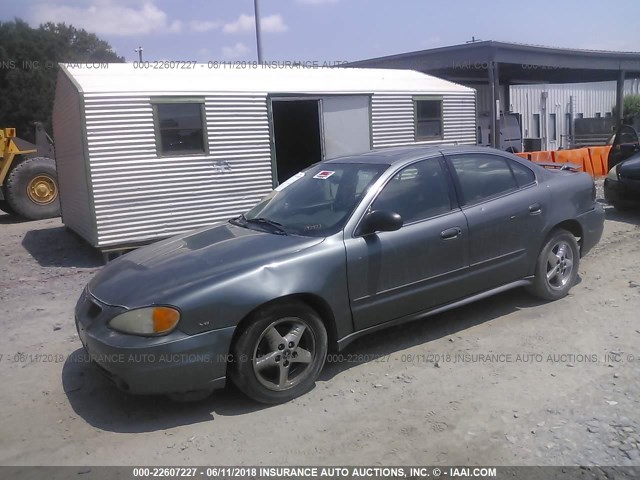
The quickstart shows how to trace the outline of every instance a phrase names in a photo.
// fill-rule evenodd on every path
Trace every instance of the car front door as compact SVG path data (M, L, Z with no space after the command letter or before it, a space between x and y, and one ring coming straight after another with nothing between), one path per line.
M466 219L456 202L451 180L444 163L442 156L419 161L404 167L389 180L372 203L368 211L385 210L401 214L404 225L397 231L379 232L363 236L356 233L345 239L349 293L355 328L359 330L422 311L455 299L457 295L454 284L459 277L463 276L468 264L468 233Z
M465 295L481 292L528 276L537 257L542 240L545 213L550 207L550 197L545 187L538 184L534 172L523 163L501 155L473 152L446 156L453 174L460 202L469 227L469 274L461 288Z

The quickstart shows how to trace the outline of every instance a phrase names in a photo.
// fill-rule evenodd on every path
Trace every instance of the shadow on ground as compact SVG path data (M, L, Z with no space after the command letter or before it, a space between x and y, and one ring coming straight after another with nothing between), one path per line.
M42 267L68 267L89 268L102 266L103 262L101 254L73 232L61 226L57 227L45 228L27 231L22 241L23 246Z
M133 396L119 391L88 362L83 350L79 349L67 359L62 372L63 387L71 406L76 413L94 427L107 431L128 433L157 431L183 425L190 425L214 420L215 415L232 416L258 411L270 407L250 401L230 384L204 401L192 403L175 403L163 397ZM368 335L348 346L340 360L326 364L319 381L329 381L338 374L368 361L351 362L352 357L371 361L420 344L425 344L443 337L449 336L518 310L538 306L541 302L519 289L438 315Z
M195 424L214 420L214 412L220 415L238 415L266 408L246 398L231 385L203 401L188 403L174 402L163 396L137 396L128 394L117 389L114 385L101 375L96 367L87 361L87 356L81 348L68 357L63 367L62 376L63 389L73 410L89 424L102 430L121 433L149 432L173 428L178 426Z
M25 223L29 221L20 217L13 215L3 213L5 212L0 211L0 225L8 225L12 224Z
M342 361L327 364L320 376L320 380L329 380L336 375L353 367L368 362L362 361L354 361L354 358L378 359L415 346L429 343L438 339L455 335L474 326L479 325L523 309L539 306L544 303L521 288L503 293L474 303L423 319L400 325L380 331L370 335L364 336L348 346L336 357ZM579 276L576 280L576 285L581 281Z
M610 221L614 221L628 223L634 225L640 225L640 208L632 208L620 210L610 206L603 204L605 211L605 216L606 220Z

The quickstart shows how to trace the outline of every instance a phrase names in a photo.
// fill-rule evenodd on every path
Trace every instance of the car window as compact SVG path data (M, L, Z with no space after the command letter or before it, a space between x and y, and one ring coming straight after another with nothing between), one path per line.
M515 178L505 158L497 156L484 154L462 154L449 157L457 177L465 205L470 205L516 190L518 186Z
M532 170L526 167L515 161L510 161L509 164L517 181L519 187L521 187L535 183L535 175Z
M443 169L438 159L430 159L413 164L402 169L387 183L371 206L371 210L389 210L401 215L405 224L421 220L445 213L452 209L449 190L447 174Z
M255 223L266 220L281 226L285 232L298 235L319 237L333 234L341 230L356 206L361 200L369 188L389 166L381 164L351 163L321 163L295 175L279 186L249 211L245 215L245 223L241 224L249 228L264 228Z

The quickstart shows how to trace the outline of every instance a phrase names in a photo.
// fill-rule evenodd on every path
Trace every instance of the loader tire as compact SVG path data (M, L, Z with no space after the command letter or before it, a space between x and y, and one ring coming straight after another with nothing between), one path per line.
M18 215L27 219L35 220L60 216L59 190L54 159L43 157L34 157L20 162L12 168L7 178L5 190L9 207Z

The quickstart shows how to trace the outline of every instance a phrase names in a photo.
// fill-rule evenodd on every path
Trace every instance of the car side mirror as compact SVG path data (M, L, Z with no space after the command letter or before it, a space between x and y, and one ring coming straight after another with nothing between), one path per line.
M364 218L357 233L359 235L364 236L372 234L376 232L395 231L400 229L403 224L403 218L397 213L386 210L376 210L367 214Z

